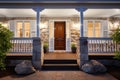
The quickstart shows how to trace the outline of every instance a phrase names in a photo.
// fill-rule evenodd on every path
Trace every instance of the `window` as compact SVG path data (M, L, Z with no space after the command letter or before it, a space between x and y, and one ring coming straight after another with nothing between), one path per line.
M100 37L101 35L101 25L100 21L88 21L87 26L88 26L87 29L87 36L90 37Z
M94 26L95 30L95 35L93 36L97 37L100 37L101 35L101 23L98 21L95 22L95 28Z
M17 37L30 37L30 22L28 21L23 22L21 21L22 22L17 22Z
M22 22L17 22L17 37L23 37L23 31Z
M88 21L88 35L87 33L88 37L93 37L93 22L92 21Z

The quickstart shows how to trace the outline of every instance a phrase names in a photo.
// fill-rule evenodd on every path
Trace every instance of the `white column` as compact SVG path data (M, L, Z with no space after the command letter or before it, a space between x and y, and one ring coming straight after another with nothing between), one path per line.
M37 29L36 27L37 31L36 29L37 33L36 36L39 37L40 37L40 12L44 9L42 9L38 7L37 8L33 8L33 9L36 13L36 25Z
M77 8L76 11L77 9L80 13L80 25L81 23L80 28L80 33L81 37L84 37L84 11L88 9L85 8Z

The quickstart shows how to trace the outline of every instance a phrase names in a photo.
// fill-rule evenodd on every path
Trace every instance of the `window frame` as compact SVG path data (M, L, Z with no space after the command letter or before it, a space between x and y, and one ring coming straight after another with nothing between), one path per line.
M16 24L16 37L23 38L30 38L31 36L31 21L27 20L21 21L23 20L17 20L15 26ZM25 22L29 22L30 26L29 31L30 35L29 33L29 37L25 37ZM18 34L18 30L17 25L18 27L17 23L20 22L22 22L22 33L23 33L22 37L19 37Z

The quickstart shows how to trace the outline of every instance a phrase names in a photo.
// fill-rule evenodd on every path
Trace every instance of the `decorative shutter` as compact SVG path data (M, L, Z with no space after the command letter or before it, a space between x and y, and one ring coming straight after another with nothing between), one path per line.
M103 20L102 22L102 26L103 30L102 28L103 32L103 37L108 37L108 24L107 20Z
M10 31L12 31L14 33L14 37L16 37L15 34L16 30L14 20L11 20L7 23L9 23L9 27Z
M36 20L31 20L30 25L31 23L31 37L36 37L36 31L37 33L36 28Z
M49 21L49 51L52 52L54 51L54 21Z
M71 31L70 27L71 29L70 25L70 21L66 21L66 51L69 52L71 51L71 37L70 39L71 36L70 29Z

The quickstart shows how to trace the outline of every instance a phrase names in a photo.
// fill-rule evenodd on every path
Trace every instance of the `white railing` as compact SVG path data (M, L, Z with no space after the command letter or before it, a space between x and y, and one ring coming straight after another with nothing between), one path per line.
M18 54L16 53L20 54L29 53L27 54L32 54L33 50L33 39L31 38L13 38L11 39L12 47L10 50L10 53L13 53Z
M120 46L114 42L113 42L112 38L88 38L88 53L113 53L117 50L118 51L120 51Z

